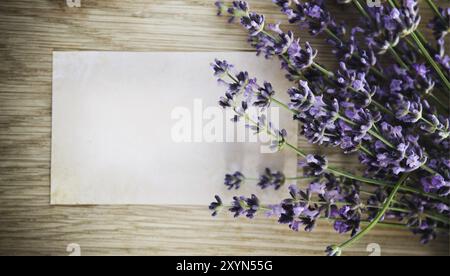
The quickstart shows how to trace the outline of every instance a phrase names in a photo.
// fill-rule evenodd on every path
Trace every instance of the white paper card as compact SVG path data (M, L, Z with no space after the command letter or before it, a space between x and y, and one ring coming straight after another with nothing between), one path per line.
M287 196L285 186L276 193L272 189L261 192L254 182L246 182L240 191L228 191L223 183L224 174L240 170L249 177L256 177L267 167L284 171L289 176L296 176L296 156L287 150L277 153L261 153L264 142L236 142L236 136L244 132L226 119L222 123L224 140L212 139L208 133L221 134L219 128L212 131L211 125L223 111L217 112L218 98L224 94L225 88L218 85L209 64L216 58L227 60L241 70L246 70L260 81L267 80L272 82L279 98L287 100L286 90L292 85L285 80L278 61L268 61L249 53L141 53L119 52L55 52L53 58L53 112L51 186L51 203L59 205L92 204L146 204L205 205L212 201L214 194L222 195L226 201L236 194L248 195L255 193L269 204ZM279 109L280 121L289 134L289 141L296 141L297 126L288 112ZM179 128L184 125L191 125L191 128Z

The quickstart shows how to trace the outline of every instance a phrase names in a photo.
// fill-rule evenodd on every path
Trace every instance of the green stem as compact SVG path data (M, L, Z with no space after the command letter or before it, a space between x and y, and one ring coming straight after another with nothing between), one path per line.
M275 98L271 97L271 101L275 102L278 105L283 108L287 110L291 110L288 105L287 105Z
M373 157L374 155L373 153L361 144L359 147L360 149L361 150L368 155Z
M345 242L338 246L340 252L341 251L359 240L363 237L375 227L380 221L388 210L391 204L401 187L408 177L410 175L406 174L403 174L397 183L394 188L390 195L387 199L383 207L378 213L377 215L372 222L369 223L369 225L349 240Z
M404 62L394 48L390 47L389 46L389 50L391 54L402 67L408 69L408 68ZM352 0L355 5L362 15L366 17L369 21L371 18L367 13L363 7L361 5L358 0ZM407 37L404 38L407 43L408 43L410 47L418 52L425 57L425 53L424 53L413 44ZM437 100L431 93L429 93L430 97L447 112L449 110L448 106L442 104L441 101ZM416 31L423 44L426 44L426 41L420 31ZM382 78L385 79L385 77L380 73L382 72L373 72L377 74L377 75L381 74ZM426 0L430 2L432 1L430 0Z
M408 69L408 67L401 58L400 56L392 46L388 46L390 47L388 49L391 54L399 65L406 69ZM371 16L369 15L361 4L358 0L352 0L353 4L354 4L361 14L369 20L371 20Z
M438 75L446 88L447 88L447 92L450 93L450 83L444 74L439 66L434 60L431 56L419 37L423 35L418 35L418 31L413 31L410 35L430 65L431 65ZM398 4L394 3L394 0L388 0L388 2L393 8L397 8Z
M329 28L325 28L325 32L337 42L341 44L344 44L342 40L333 33Z
M391 46L389 46L388 49L389 51L400 66L407 70L409 70L409 68L408 66L402 59L395 49Z
M417 36L415 32L414 32L410 34L413 39L416 43L419 48L422 52L427 60L432 66L440 78L447 89L447 91L450 95L450 83L447 79L437 63L436 63L420 40Z
M368 19L372 19L371 18L364 8L359 2L358 0L352 0L353 3L363 16L364 16Z
M334 73L331 72L325 69L325 68L318 64L314 62L313 61L312 66L318 70L323 74L331 78L334 77Z
M371 128L371 129L368 130L368 133L382 142L389 147L393 149L396 149L396 147L382 136ZM437 172L432 169L425 164L420 167L431 174L437 174ZM351 125L354 125L353 121L352 121L341 115L338 115L340 119L347 123Z

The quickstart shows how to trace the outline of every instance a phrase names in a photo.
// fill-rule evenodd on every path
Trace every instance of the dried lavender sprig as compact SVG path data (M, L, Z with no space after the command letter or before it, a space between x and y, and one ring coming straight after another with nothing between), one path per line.
M417 51L421 55L425 56L420 49L417 49L417 46L407 37L403 36L404 41L410 46L413 51ZM358 3L356 6L363 16L364 16L369 20L373 19L366 13L366 12L363 7L359 4L358 0L353 0L354 3ZM443 67L446 61L447 63L449 62L444 60L448 57L444 57L443 49L443 47L440 55L436 54L435 58ZM425 95L427 95L431 98L447 112L448 112L448 106L442 104L433 94L429 93ZM393 47L391 51L392 53L399 63L403 63L403 61L400 56L396 53L394 48ZM404 65L406 64L401 65L405 68L408 68ZM445 68L450 68L447 64ZM427 44L426 42L422 42L422 44ZM421 33L417 30L418 34L420 34ZM445 90L445 85L444 88Z
M448 207L447 207L448 208ZM448 209L447 209L448 210Z
M348 172L328 166L327 170L337 175L343 176L351 179L356 180L370 184L381 186L385 187L394 184L378 180L362 177L356 176ZM269 128L265 127L261 127L259 123L253 120L249 117L247 113L239 111L235 105L233 108L237 115L243 117L245 121L250 123L261 131L266 132L270 136L279 139L279 135L272 132ZM441 197L437 196L433 194L425 193L416 189L408 187L402 187L401 189L406 192L416 193L442 202L447 202ZM282 142L283 146L286 146L296 152L300 157L307 158L308 154L288 142L284 140ZM214 65L215 72L216 70L216 76L218 70L223 75L228 75L225 70L221 69L220 66ZM237 85L240 90L244 90L248 89L245 86L239 87L239 83L234 80L235 84L231 85L234 89ZM229 66L227 62L219 62L228 66ZM255 85L254 81L251 85ZM245 73L240 73L241 76ZM227 107L231 107L229 104ZM216 59L216 63L218 62ZM281 143L281 141L278 142Z
M399 65L406 69L410 68L404 62L401 58L400 56L392 45L388 45L388 47L387 49L391 54ZM368 14L358 0L352 0L352 2L357 8L366 18L370 18L369 14Z
M408 39L407 35L409 35L418 34L419 38L424 36L421 35L419 30L417 30L417 26L419 24L416 24L416 26L409 31L402 35L402 36L406 42L410 45L413 50L417 51L422 55L427 58L428 62L427 53L430 58L432 56L427 52L423 52L422 48L417 49L416 45ZM396 52L395 48L391 47L388 48L390 49L388 49L396 60L403 68L408 69L409 67L403 61L399 54ZM365 17L370 20L372 19L359 2L358 0L352 0L355 6L361 14ZM437 72L439 76L444 76L444 79L442 79L444 86L448 81L443 74L440 74L440 68L438 67L439 72ZM437 68L433 64L436 64L432 58L432 65L435 70ZM425 44L424 39L421 43L422 47ZM399 6L395 4L397 7ZM448 88L447 86L447 90L449 90ZM420 16L419 19L420 21Z
M310 183L310 189L315 182L320 180L321 175L315 175L312 177L285 177L282 172L273 172L266 168L266 172L259 178L247 178L240 172L236 172L232 174L227 174L225 177L225 186L227 186L229 190L233 188L238 190L243 182L243 179L247 180L258 181L257 185L262 189L266 189L267 187L272 186L277 190L284 185L287 180L315 180ZM426 217L445 224L449 224L449 218L426 212L422 213ZM324 201L305 200L297 199L295 203L306 203L320 205L328 204ZM397 207L390 207L389 211L408 214L412 211L408 209ZM373 209L381 209L382 207L375 205L359 203L358 206L362 209L370 208ZM342 201L340 202L335 202L334 205L341 207L348 205L352 205L353 203ZM360 193L364 193L372 197L377 195L375 193L360 191ZM407 207L406 204L399 201L393 200L393 203ZM215 216L216 212L212 215Z
M354 236L349 240L337 246L331 246L327 248L327 253L332 256L341 255L343 250L359 240L363 237L369 232L381 221L385 214L388 210L398 192L403 184L409 176L408 173L401 176L400 180L398 181L390 195L385 202L382 209L378 213L378 214L370 224L360 232Z
M318 28L315 26L320 26L320 30L309 31L314 35L316 35L322 32L321 29L333 40L343 47L347 46L352 47L351 42L345 42L339 37L340 33L344 32L339 26L333 21L328 13L322 9L317 8L318 6L309 7L309 12L302 11L301 14L296 13L291 6L291 0L272 0L276 5L281 8L281 11L288 16L290 23L293 23L299 21L302 23L306 20L313 23L314 28ZM377 69L373 64L369 62L367 57L362 58L357 48L349 51L350 53L346 52L345 55L350 54L350 56L359 59L360 62L366 66L368 66L369 70L382 79L386 79L382 72ZM295 3L298 5L301 5L300 1ZM302 4L307 6L308 3ZM330 29L329 25L333 26ZM322 15L322 12L326 14Z
M445 38L450 31L450 7L445 8L437 7L432 1L428 1L429 5L436 15L433 19L429 22L428 27L433 30L437 45L437 50L433 51L435 52L434 59L446 70L447 76L450 76L450 56L446 55L446 42ZM425 42L424 44L428 46Z
M216 202L212 202L209 207L210 211L213 211L212 216L217 216L220 212L220 211L225 209L227 210L231 209L236 206L230 205L223 205L221 200L220 197L216 196L216 201L218 197L220 201L220 203ZM407 224L395 223L384 222L380 222L379 225L386 227L390 227L399 228L403 229L408 227L408 225ZM265 211L271 211L270 205L260 205L260 210ZM331 220L330 219L326 217L319 217L316 219L327 221ZM361 224L368 224L371 222L366 220L361 220ZM442 229L443 232L448 229Z
M414 30L414 31L408 34L411 36L429 64L432 66L447 89L447 91L450 95L450 82L444 74L439 66L434 60L418 36L421 36L416 33L418 32ZM394 3L394 0L387 0L391 7L393 8L397 8L399 4Z
M441 21L441 23L445 25L450 26L450 25L445 19L439 11L438 7L436 6L432 0L426 0L429 6L433 11L436 15L437 19ZM425 37L419 29L417 29L414 31L418 34L417 35L422 43L423 44L429 46L429 44L426 39ZM409 45L413 46L414 47L412 48L417 50L409 39L406 39ZM395 1L397 0L394 0L394 3L398 8L399 4ZM418 53L423 55L419 50Z
M216 201L211 203L209 206L211 212L211 216L217 216L221 210L225 209L229 210L237 206L231 205L223 205L222 200L217 194L215 197ZM290 202L298 204L301 203L313 205L324 206L330 203L323 201L309 200L305 200L297 199ZM424 216L434 220L448 225L449 223L448 219L444 218L431 214L424 213ZM258 210L267 211L271 211L270 206L274 206L277 204L267 204L263 205L259 204L257 209L254 211L260 211ZM389 211L403 213L410 213L410 210L394 207L390 207L386 210ZM361 203L358 208L365 209L367 208L380 209L384 208L384 206L373 205L369 205ZM335 202L332 204L338 207L350 206L354 203L347 202L341 201L343 202ZM240 198L241 202L241 206L244 210L250 207L243 198L245 198L241 196L237 196L233 198ZM406 224L401 226L407 226ZM328 217L323 217L328 219ZM256 213L252 214L255 215Z
M259 199L254 194L250 197L240 196L233 197L233 203L229 206L224 206L220 197L216 196L216 201L209 206L212 216L216 216L220 210L226 208L235 215L233 217L245 216L251 219L255 217L260 211L266 211L266 216L274 216L278 217L278 222L282 224L288 224L292 230L298 231L300 225L305 225L305 231L312 231L318 219L325 219L334 221L334 227L337 232L341 233L345 233L352 230L352 236L356 235L360 230L359 225L364 220L361 215L371 204L362 205L358 195L358 188L354 186L353 187L339 186L339 182L335 182L335 178L328 178L327 176L328 181L322 193L311 184L309 188L305 191L299 190L295 185L289 186L289 192L292 198L284 199L281 204L269 205L265 205L261 204ZM390 216L395 215L390 218L398 218L402 221L411 216L410 212L405 209L406 216L396 216L402 208L389 207ZM412 229L415 234L417 232L416 224L409 222L405 226ZM418 234L423 234L422 240L427 241L430 237L428 232L422 233ZM310 197L317 192L320 201L314 200ZM379 210L385 206L373 205L373 209ZM436 225L428 229L434 233L438 225L434 223ZM438 220L441 218L430 218L430 222ZM425 217L430 215L421 212L421 216ZM351 200L344 205L344 200ZM444 219L444 225L449 223ZM325 211L325 216L321 215Z
M270 187L272 187L277 190L284 185L288 181L313 179L310 177L304 177L300 176L294 177L286 177L283 172L279 171L273 171L269 168L266 168L263 174L257 178L247 177L239 171L231 174L226 174L224 183L228 188L229 190L234 189L238 189L247 181L252 181L257 182L257 186L263 189Z

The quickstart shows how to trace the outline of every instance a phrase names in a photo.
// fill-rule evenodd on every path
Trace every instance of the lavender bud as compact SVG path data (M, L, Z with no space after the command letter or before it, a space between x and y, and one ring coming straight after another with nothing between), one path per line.
M245 178L245 176L240 172L238 171L232 174L226 174L224 182L225 186L229 187L228 188L228 190L234 189L238 190L243 182L244 182Z
M299 162L300 167L302 167L304 171L304 175L307 176L318 176L324 173L328 166L328 161L324 156L314 155L307 155L305 161L303 161Z
M260 177L259 181L257 185L263 189L273 186L275 190L277 190L282 186L285 184L286 180L285 176L282 172L278 171L273 172L268 168L266 168L264 174L260 176Z
M209 210L212 211L212 216L217 216L218 213L222 206L223 206L221 198L217 195L215 196L216 202L212 202L209 206Z

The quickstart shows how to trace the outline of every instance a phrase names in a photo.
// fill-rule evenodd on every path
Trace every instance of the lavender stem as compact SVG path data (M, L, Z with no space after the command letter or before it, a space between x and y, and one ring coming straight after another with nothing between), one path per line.
M337 247L338 252L343 252L341 251L359 240L367 234L374 227L379 223L384 216L401 187L406 180L408 178L409 174L404 174L397 183L394 188L390 195L387 199L383 207L378 213L374 220L365 228L349 240L345 242L338 246Z
M450 95L450 83L445 76L439 66L434 60L431 56L428 51L422 43L420 39L417 34L417 31L413 31L410 35L413 39L428 62L431 65L438 75L447 89L447 91ZM397 8L396 2L395 4L393 0L388 0L388 2L393 8Z

